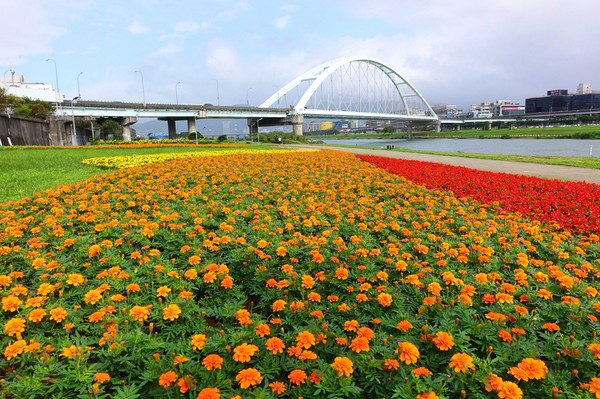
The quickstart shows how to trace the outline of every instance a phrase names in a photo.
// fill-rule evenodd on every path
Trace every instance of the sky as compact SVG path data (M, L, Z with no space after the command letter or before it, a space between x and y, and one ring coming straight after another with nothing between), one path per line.
M0 0L0 64L5 75L13 70L28 82L56 84L54 61L61 91L68 100L78 95L87 100L141 101L174 103L235 105L242 104L258 105L295 77L317 65L339 57L356 56L375 57L389 66L414 86L431 105L455 104L464 109L485 101L510 100L524 104L526 98L545 95L548 90L563 88L575 93L578 83L591 83L594 90L600 90L600 23L600 0L453 0L278 0L38 0L18 1Z

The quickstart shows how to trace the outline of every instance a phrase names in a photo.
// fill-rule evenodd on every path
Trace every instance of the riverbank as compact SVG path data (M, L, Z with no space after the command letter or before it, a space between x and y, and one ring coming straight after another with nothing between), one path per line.
M411 138L451 138L455 139L470 138L539 138L550 138L554 139L571 138L594 139L600 139L600 126L594 125L583 125L581 126L545 126L522 128L495 128L487 130L475 129L450 130L441 132L425 131L413 131ZM307 138L317 140L358 139L407 139L407 132L402 132L388 133L386 134L378 132L366 132L368 133L340 134L306 136Z

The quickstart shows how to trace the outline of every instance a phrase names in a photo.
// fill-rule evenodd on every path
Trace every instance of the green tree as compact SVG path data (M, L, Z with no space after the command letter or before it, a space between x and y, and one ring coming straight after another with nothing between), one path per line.
M117 121L113 119L108 119L101 124L101 128L105 138L111 138L118 139L122 139L122 135L123 129L121 125Z
M14 114L22 116L46 120L51 113L53 108L51 104L38 100L34 100L24 97L20 97L8 94L4 88L0 88L0 109L4 110L10 106Z
M395 128L390 124L386 124L383 129L382 131L384 134L393 133L395 132Z

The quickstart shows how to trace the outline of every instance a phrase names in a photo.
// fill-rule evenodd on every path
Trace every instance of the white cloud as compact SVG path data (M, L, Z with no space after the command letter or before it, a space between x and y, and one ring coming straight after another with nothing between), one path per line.
M61 5L54 5L44 2L37 2L38 4L27 4L27 13L23 10L24 5L19 2L3 2L2 7L3 18L0 27L0 64L16 66L26 62L29 57L52 53L54 40L67 34L67 29L63 26L55 10Z
M172 54L180 52L182 49L182 47L178 45L174 44L166 44L168 45L164 46L152 53L153 56L163 56Z
M280 18L275 21L275 27L279 29L282 29L286 27L287 26L290 19L290 15L287 15Z
M184 21L180 21L174 24L174 31L178 33L193 33L197 32L200 28L200 25L196 22L191 20L188 20Z
M233 49L225 45L218 43L214 43L206 55L205 59L205 63L210 72L214 75L219 76L227 76L228 79L234 80L239 79L240 73L235 73L238 66L237 55Z
M135 20L130 23L125 29L134 35L138 35L148 33L152 30L148 27L139 22L139 21Z

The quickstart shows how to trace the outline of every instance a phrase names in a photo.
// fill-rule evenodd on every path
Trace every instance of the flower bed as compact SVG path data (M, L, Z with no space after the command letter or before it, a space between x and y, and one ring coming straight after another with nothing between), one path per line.
M596 335L600 310L598 291L600 248L598 235L577 235L499 211L496 207L421 187L343 153L323 151L193 158L120 170L0 207L1 370L0 389L5 397L189 397L193 398L304 397L470 397L590 397L600 391L600 341Z
M600 185L582 182L568 182L503 173L481 171L464 167L428 162L395 159L373 156L359 155L360 159L374 164L392 173L400 175L414 182L431 188L451 191L458 196L468 196L485 203L498 202L502 208L510 212L519 212L527 217L548 222L555 222L564 228L574 231L596 233L600 232Z
M197 152L179 152L152 154L98 157L90 158L82 160L82 163L109 169L120 169L141 166L151 163L161 162L176 159L195 157L204 157L243 154L254 153L267 154L275 152L288 152L293 150L265 149L229 149L225 148L217 151Z

